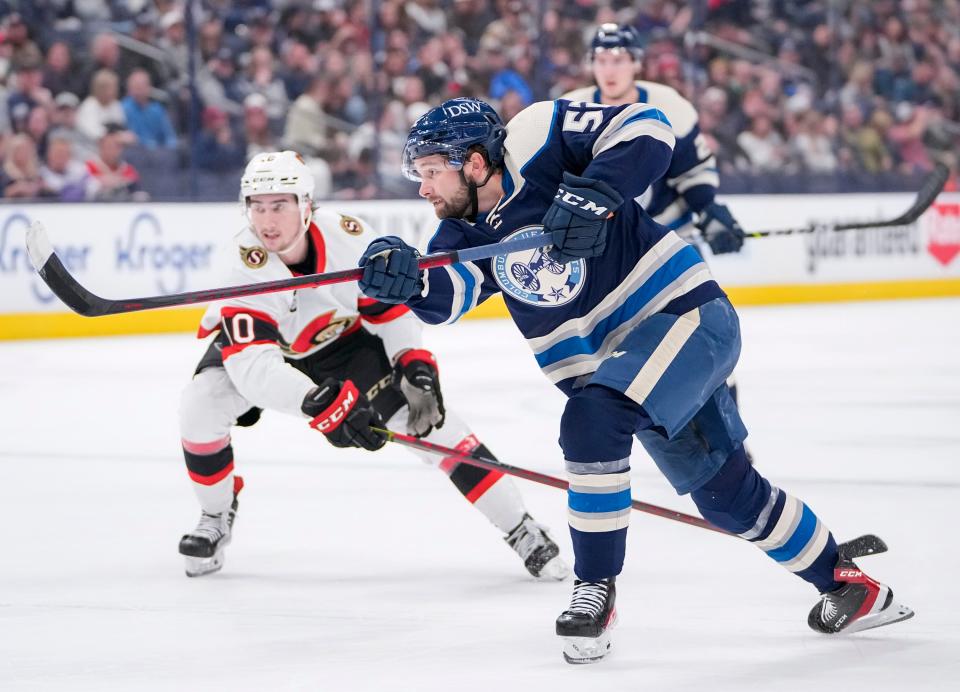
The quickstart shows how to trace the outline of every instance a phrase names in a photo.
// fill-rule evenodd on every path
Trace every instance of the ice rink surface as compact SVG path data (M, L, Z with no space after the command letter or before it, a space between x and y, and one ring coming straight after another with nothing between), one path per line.
M466 504L444 476L395 445L374 454L336 450L299 420L269 413L255 428L234 433L237 467L247 481L224 571L198 580L185 578L176 546L199 515L183 466L175 415L179 393L203 349L189 335L0 343L0 690L455 690L460 691L583 690L954 690L960 673L960 544L956 521L960 481L960 300L935 300L741 310L745 345L738 372L743 410L759 470L813 507L841 540L872 531L886 540L891 552L859 561L918 613L911 621L857 635L830 638L811 632L804 621L817 593L744 542L634 512L625 571L618 581L620 622L610 658L595 666L565 665L552 622L569 601L570 583L535 583L486 519ZM446 400L507 463L562 475L562 459L556 441L563 398L549 385L510 322L487 321L427 331L426 342L439 356ZM518 480L532 515L552 528L570 558L563 492ZM675 495L638 448L633 463L633 497L693 513L691 501Z

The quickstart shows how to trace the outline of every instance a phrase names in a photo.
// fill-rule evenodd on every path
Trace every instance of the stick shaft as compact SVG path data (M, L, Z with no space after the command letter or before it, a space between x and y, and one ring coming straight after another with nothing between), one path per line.
M389 441L420 450L455 459L460 462L488 470L496 471L553 487L565 490L569 487L568 482L560 478L518 467L472 453L463 453L451 448L408 435L378 428L373 429L385 435ZM733 535L708 523L704 519L666 508L632 499L631 507L638 511L702 528L727 535Z
M57 297L78 314L91 317L210 302L219 300L356 281L362 277L362 269L356 268L277 280L173 294L121 299L102 298L88 290L73 277L56 254L42 225L36 221L27 233L27 251L40 276ZM419 259L418 266L421 270L444 266L466 261L485 259L502 254L543 247L552 243L549 235L540 233L528 237L461 250L428 255Z

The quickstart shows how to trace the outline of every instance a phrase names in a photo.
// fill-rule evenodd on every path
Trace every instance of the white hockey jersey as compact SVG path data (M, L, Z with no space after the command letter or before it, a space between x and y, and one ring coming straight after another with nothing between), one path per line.
M198 336L204 338L218 330L222 331L224 367L240 394L259 407L297 414L308 391L315 386L311 379L285 361L317 355L346 335L364 328L382 338L387 356L392 360L402 351L421 346L421 325L405 306L383 304L362 295L356 282L338 284L232 299L211 304L202 318ZM356 217L318 209L307 233L316 253L316 273L354 268L367 245L378 235ZM280 257L262 247L252 230L246 229L235 236L236 250L228 283L235 285L284 279L295 276Z
M675 133L676 141L671 165L662 179L652 184L636 201L659 223L689 239L693 231L694 213L701 210L714 199L719 182L716 160L704 136L700 133L697 113L693 105L672 87L648 81L636 81L637 102L650 104L664 113ZM561 98L574 101L599 102L601 95L598 87L592 86L574 90L564 94Z

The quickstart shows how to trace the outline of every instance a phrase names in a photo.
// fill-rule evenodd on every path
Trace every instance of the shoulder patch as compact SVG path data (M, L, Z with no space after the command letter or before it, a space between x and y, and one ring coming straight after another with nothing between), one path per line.
M259 268L265 265L268 258L268 254L265 248L258 246L246 247L240 246L239 251L242 260L247 267L254 269Z
M359 235L363 232L363 226L356 218L341 214L340 223L340 227L347 233L354 236Z

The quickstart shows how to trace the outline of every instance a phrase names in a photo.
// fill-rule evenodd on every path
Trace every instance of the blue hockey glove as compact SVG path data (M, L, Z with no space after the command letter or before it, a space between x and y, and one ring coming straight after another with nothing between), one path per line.
M576 259L599 256L604 252L606 243L607 221L623 203L623 197L606 182L576 176L565 172L557 193L542 221L545 233L553 234L553 246L547 254L556 261L564 264Z
M359 287L365 295L385 303L401 304L424 289L417 263L420 253L397 236L386 236L372 241L359 260L359 265L363 270L363 275L359 282Z
M695 225L700 231L703 238L715 255L739 252L743 245L745 234L726 206L712 201L702 211Z

